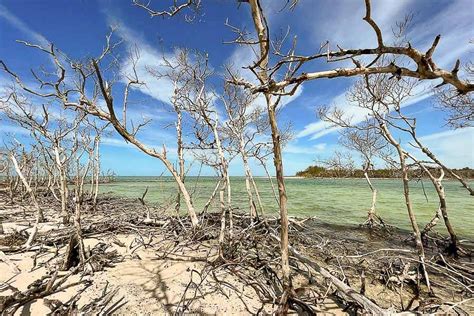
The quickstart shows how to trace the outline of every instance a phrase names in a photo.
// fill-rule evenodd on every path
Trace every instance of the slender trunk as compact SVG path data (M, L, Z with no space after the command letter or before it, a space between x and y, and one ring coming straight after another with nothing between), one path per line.
M95 176L94 175L93 179L95 178L95 186L93 198L93 207L95 210L97 203L97 199L99 191L99 187L100 167L100 138L97 138L94 160L95 160L95 167L94 172Z
M220 194L223 194L225 189L227 189L227 204L226 209L229 216L229 235L231 239L233 236L233 218L231 200L231 188L230 179L228 171L228 164L224 154L217 128L218 124L218 120L216 117L215 123L212 127L218 153L220 160L222 176L224 180L224 184L222 187ZM221 204L224 203L222 199ZM223 215L225 216L226 211Z
M432 292L431 288L428 274L425 263L425 257L424 248L422 242L421 235L412 206L409 189L409 185L408 168L406 165L406 154L399 143L397 142L388 129L385 123L381 122L380 125L382 131L387 140L394 146L397 151L399 157L400 165L400 169L402 173L402 180L404 191L405 202L407 209L409 218L411 223L415 238L416 245L418 252L419 259L421 266L429 292Z
M188 192L183 181L171 162L167 159L165 155L160 154L153 150L146 148L143 144L139 142L119 126L116 122L112 122L117 131L128 141L147 154L158 159L163 162L163 163L173 177L178 186L180 193L186 204L187 209L193 228L199 226L199 221L196 214L192 201L191 197Z
M266 95L267 106L269 121L271 128L274 156L274 161L279 197L279 206L281 227L280 236L281 246L280 244L281 252L281 259L283 283L284 290L288 292L292 288L290 276L289 255L288 221L287 200L286 190L284 180L283 166L281 146L280 136L276 117L275 108L272 102L270 95Z
M219 196L221 212L221 224L219 238L219 256L222 257L223 255L223 251L225 235L226 217L226 209L224 199L224 186L222 185L220 190L219 192Z
M179 175L181 180L184 184L185 178L185 165L183 145L182 136L182 113L179 107L175 105L175 110L177 114L176 130L177 134L177 150L179 166ZM178 213L180 209L180 203L181 197L179 192L178 192L176 201L176 205L175 208Z
M270 183L272 189L273 195L278 206L279 206L280 203L278 194L277 194L275 186L273 182L272 177L269 172L267 167L264 161L258 157L256 157L259 161L263 168L266 174L267 178Z
M368 169L366 166L364 169L364 176L369 187L372 193L372 203L370 208L368 212L368 216L365 225L372 227L377 224L378 221L381 225L385 225L381 219L376 213L376 208L377 192L376 188L372 184L368 174Z
M58 170L60 184L61 206L61 212L62 222L64 225L68 225L70 220L68 211L67 206L69 195L65 165L60 156L60 148L57 146L55 146L54 149L56 166Z
M171 173L177 184L183 198L186 204L189 216L193 227L195 227L199 226L199 221L195 212L194 206L193 206L191 198L183 182L178 174L174 169L172 165L169 161L165 160L162 160L167 167L168 169Z
M86 254L82 236L81 216L81 212L83 201L84 194L83 190L85 179L90 169L92 163L93 157L89 157L89 160L85 168L81 168L80 163L80 158L76 157L76 175L74 193L74 197L75 209L73 221L75 232L72 236L68 251L67 256L69 260L66 260L64 268L69 269L74 259L78 259L81 266L85 264L86 259ZM74 258L75 249L77 246L77 254L78 258Z
M210 205L211 204L220 188L222 179L219 179L219 180L216 185L210 197L206 203L203 209L203 212L207 212L208 209Z
M36 210L36 214L35 223L26 243L25 243L24 247L28 249L30 248L36 237L38 230L39 223L44 221L43 213L30 186L23 174L14 155L10 153L10 157L13 163L15 169L25 188L30 195L31 199L32 200Z
M263 204L261 200L260 194L256 183L254 179L254 178L250 172L250 179L258 202L261 215L264 216L264 209Z
M36 198L36 197L27 180L23 174L20 167L19 166L17 160L13 154L10 154L10 159L12 160L15 170L22 182L24 186L27 193L29 194L32 201L36 210L36 213L37 223L42 222L44 222L44 217L43 212Z
M420 263L421 263L427 287L429 292L431 292L431 288L429 279L425 264L425 256L424 249L421 238L421 234L417 223L415 215L413 211L409 191L409 186L408 169L405 163L405 156L398 144L397 151L399 152L401 169L402 171L402 178L404 191L404 195L407 208L410 220L414 233L415 237L415 241L417 246Z
M445 174L443 169L441 169L441 174L439 178L435 178L431 172L422 163L418 163L421 167L429 177L432 182L435 189L437 193L439 200L439 207L435 216L425 227L422 234L425 234L435 226L438 221L440 217L442 217L446 228L450 236L451 241L448 249L451 254L457 255L458 248L457 243L458 245L457 237L455 233L454 229L449 219L447 208L447 204L445 192L442 182ZM410 156L415 161L414 157Z
M287 202L286 187L285 189L282 157L281 144L276 115L276 104L272 104L271 95L268 91L265 95L269 121L271 128L273 147L274 162L278 187L281 231L280 230L281 268L283 283L283 292L280 303L281 305L279 312L286 313L288 308L288 296L292 294L292 286L290 277L289 254L288 225ZM248 0L251 7L252 17L259 41L260 53L258 64L261 70L257 75L258 79L264 83L268 83L269 79L267 71L270 51L270 44L266 22L262 14L260 5L258 0Z
M251 173L244 147L245 147L244 142L242 135L241 134L240 145L240 152L244 167L245 173L245 184L248 198L250 214L251 218L255 218L257 215L256 209L253 197L251 186Z
M76 198L75 208L74 221L75 232L79 249L79 254L80 264L84 264L86 260L86 255L82 236L81 215L82 202L82 198L80 198L82 197Z

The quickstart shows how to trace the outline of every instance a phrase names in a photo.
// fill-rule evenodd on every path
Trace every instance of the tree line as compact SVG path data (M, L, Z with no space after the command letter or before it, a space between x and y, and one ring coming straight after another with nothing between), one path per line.
M301 171L298 171L295 175L299 177L312 178L364 178L364 169L359 169L343 168L341 169L327 168L323 166L316 165L312 165ZM400 178L401 174L399 170L395 169L374 169L370 171L370 176L373 178ZM459 169L453 169L454 172L466 179L474 179L474 170L467 167ZM411 179L416 179L422 177L427 177L422 169L418 169L414 170L410 170L409 175ZM427 168L438 178L441 174L441 170L434 168ZM455 179L455 178L447 174L446 179Z

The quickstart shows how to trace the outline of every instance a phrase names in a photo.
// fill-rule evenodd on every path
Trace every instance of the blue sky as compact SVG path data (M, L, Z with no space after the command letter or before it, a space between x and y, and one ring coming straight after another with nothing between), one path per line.
M102 49L105 37L111 25L119 26L115 35L124 41L119 51L125 69L128 48L137 46L140 51L142 76L148 86L134 92L136 97L144 100L132 109L132 116L138 119L143 116L154 119L152 124L139 136L145 143L159 147L164 143L169 149L174 147L174 129L165 127L174 119L168 107L169 87L165 82L158 82L146 77L145 65L156 65L163 54L171 54L175 47L188 47L207 52L213 68L220 73L224 64L231 63L237 67L248 65L254 55L247 48L223 43L234 38L232 32L224 26L226 19L233 25L251 30L249 9L245 3L238 6L235 0L204 0L202 14L191 23L186 23L182 17L171 19L151 18L142 10L132 6L131 1L93 0L67 1L0 0L0 58L18 73L28 76L30 68L41 64L48 65L49 61L45 56L14 42L18 39L44 44L50 42L73 58L96 55ZM441 34L442 38L434 57L438 65L450 70L458 57L464 63L473 59L474 45L468 42L474 38L474 1L470 0L387 0L373 2L373 17L382 28L386 41L390 41L391 28L408 13L413 13L414 17L408 36L413 46L426 50L436 35ZM317 51L321 44L329 40L331 47L342 46L346 48L375 47L375 35L362 19L364 12L363 0L301 0L295 11L281 10L286 1L263 1L273 35L278 35L290 26L292 34L298 35L298 51L303 54ZM281 124L291 123L295 138L284 148L285 174L290 175L314 163L314 159L328 157L337 147L338 133L316 117L316 106L325 105L344 107L357 118L357 111L345 102L344 93L356 79L343 78L309 82L294 96L286 99L280 115ZM434 101L428 93L421 91L404 108L406 113L416 115L418 122L418 136L444 161L452 167L474 166L474 128L452 130L445 126L444 114L434 107ZM112 133L104 139L102 154L104 168L113 170L122 175L159 175L164 170L160 162L143 154ZM22 132L7 122L0 120L0 137L6 137L6 132L22 137ZM231 175L243 175L241 164L237 160L231 164ZM313 70L329 69L334 64L319 63L309 67ZM256 175L263 175L263 170L254 162L252 168ZM0 85L10 83L5 74L0 74ZM198 169L196 164L191 173L196 174ZM205 174L212 174L210 170L205 170ZM193 160L189 153L187 160Z

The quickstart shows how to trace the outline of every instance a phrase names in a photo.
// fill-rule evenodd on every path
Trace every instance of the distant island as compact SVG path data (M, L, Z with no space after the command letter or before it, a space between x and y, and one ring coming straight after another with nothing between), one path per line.
M364 173L362 169L331 169L316 165L307 167L304 171L298 171L294 176L308 178L364 178ZM396 169L376 169L374 170L370 170L369 173L371 178L400 178L400 171ZM474 179L474 169L466 167L460 169L451 169L458 175L466 179ZM422 171L414 168L410 173L412 177L424 176ZM433 169L433 173L437 175L439 174L439 170ZM452 178L449 174L445 174L445 178Z

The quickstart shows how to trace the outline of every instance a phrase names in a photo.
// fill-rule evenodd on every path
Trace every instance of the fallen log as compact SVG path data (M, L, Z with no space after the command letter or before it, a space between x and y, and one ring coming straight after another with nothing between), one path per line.
M380 307L372 301L367 297L359 293L355 290L333 275L327 270L322 267L317 263L310 259L302 255L295 249L291 246L289 246L290 253L296 258L310 267L320 274L325 278L331 281L337 289L340 294L346 301L350 301L358 303L362 307L370 314L381 315L386 315L390 314L388 311ZM277 241L280 242L279 238L273 234L270 234L271 237Z

